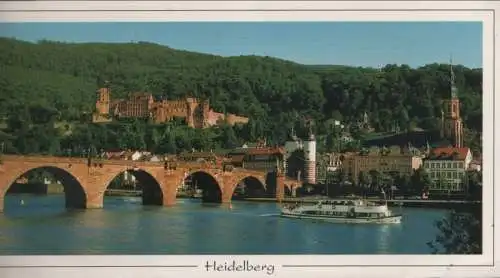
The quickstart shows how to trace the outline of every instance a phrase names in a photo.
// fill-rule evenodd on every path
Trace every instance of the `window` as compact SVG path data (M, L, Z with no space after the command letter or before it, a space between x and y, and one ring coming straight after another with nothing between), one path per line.
M453 163L453 168L457 168L458 167L458 163L456 162Z
M453 178L455 178L456 179L458 175L457 172L453 172Z
M447 166L448 169L452 168L452 166L451 162L449 162L448 161Z
M436 163L436 168L440 169L441 168L441 164L440 163Z
M457 167L461 168L464 168L464 163L463 162L459 162L459 166Z
M446 172L447 176L446 174L447 178L451 178L451 172L447 172L447 174Z

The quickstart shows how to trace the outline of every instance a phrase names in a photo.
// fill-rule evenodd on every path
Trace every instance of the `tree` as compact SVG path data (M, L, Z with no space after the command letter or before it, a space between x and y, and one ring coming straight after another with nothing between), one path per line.
M360 171L358 175L358 187L362 189L361 190L363 193L363 195L366 195L368 189L371 183L371 176L362 171Z
M482 173L480 172L472 171L468 171L465 176L467 180L466 181L469 198L473 200L482 200Z
M218 128L210 128L210 141L186 130L184 117L175 120L171 130L176 132L175 145L178 151L232 146L265 137L273 144L284 144L293 125L299 131L299 122L308 117L316 123L318 139L327 137L326 144L318 143L318 149L337 150L336 135L328 126L340 119L357 140L345 146L340 146L340 151L357 151L361 147L363 136L367 131L358 127L357 122L365 112L369 115L370 124L379 132L390 132L395 122L399 122L402 129L408 128L408 121L413 126L432 130L438 127L442 99L449 96L449 65L432 64L413 69L405 65L388 65L381 71L370 68L342 66L309 66L274 58L253 56L223 57L178 50L152 43L128 43L118 44L94 43L84 44L43 41L35 43L0 37L0 119L7 119L7 134L13 136L9 150L24 153L57 153L57 146L38 141L39 137L47 141L58 139L64 149L91 144L107 149L120 149L129 148L155 150L160 142L151 129L163 132L164 125L128 122L97 125L88 123L95 108L95 89L109 79L113 100L127 97L128 93L140 91L151 93L155 98L162 97L172 100L194 97L210 100L210 108L221 113L233 113L251 118L247 125L224 130L224 137ZM481 150L482 92L482 70L456 66L455 70L462 115L466 128L464 139L475 150ZM70 129L59 134L55 133L44 139L43 133L50 125L69 124Z
M157 152L159 153L166 154L176 154L177 152L177 148L175 139L174 135L169 133L165 133L162 138L157 148Z
M411 190L414 194L418 194L418 195L422 194L422 192L426 191L431 187L433 182L430 178L429 174L422 168L418 168L413 174L410 179L411 183Z
M440 232L436 237L436 239L428 243L428 245L434 254L482 254L482 204L476 204L466 211L461 211L453 210L443 219L437 222L436 225Z
M410 175L406 174L401 174L403 175L399 175L396 179L396 184L397 184L401 194L406 195L411 192L411 179Z
M369 174L371 178L371 191L380 190L382 183L382 175L379 171L375 170L371 170L370 169Z
M234 131L231 126L225 125L222 128L222 130L220 139L223 148L230 149L237 147L239 145Z

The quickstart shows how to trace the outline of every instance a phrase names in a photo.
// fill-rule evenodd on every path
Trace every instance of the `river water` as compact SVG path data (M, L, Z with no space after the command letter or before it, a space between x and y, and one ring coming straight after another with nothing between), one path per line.
M104 209L71 211L64 209L64 195L35 196L31 195L6 195L4 213L0 215L0 255L117 254L308 254L427 254L431 251L425 243L435 238L437 232L434 223L446 215L446 210L411 208L401 208L404 217L401 224L380 225L372 224L336 224L295 219L288 219L277 217L278 205L274 203L262 203L239 201L233 202L232 209L213 204L203 204L198 200L180 199L175 207L143 207L139 199L116 197L105 197Z

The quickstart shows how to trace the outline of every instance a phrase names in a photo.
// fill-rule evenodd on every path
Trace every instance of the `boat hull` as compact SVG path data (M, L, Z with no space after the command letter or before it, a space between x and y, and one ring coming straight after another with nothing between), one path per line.
M396 215L380 218L356 218L338 217L334 217L318 215L308 215L302 214L284 213L282 212L280 216L285 218L308 219L313 220L317 220L334 223L360 224L396 224L401 223L402 215Z

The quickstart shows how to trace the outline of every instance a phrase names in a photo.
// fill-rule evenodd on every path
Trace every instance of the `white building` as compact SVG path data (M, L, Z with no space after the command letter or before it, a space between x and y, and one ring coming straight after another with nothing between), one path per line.
M285 143L284 152L284 167L285 173L288 173L288 162L291 157L293 153L299 150L304 152L304 181L311 184L316 184L316 140L314 135L310 129L310 131L307 140L302 140L296 136L292 128L291 140L290 140ZM300 176L300 173L297 174Z
M306 182L312 184L316 184L316 140L314 135L311 131L308 138L304 143L305 163L305 177L304 177Z
M465 178L466 172L469 168L472 160L472 151L468 148L443 147L445 148L436 148L432 150L428 158L424 162L423 166L429 175L431 180L433 181L433 185L430 187L430 191L442 193L455 192L463 192L466 190L465 185Z

